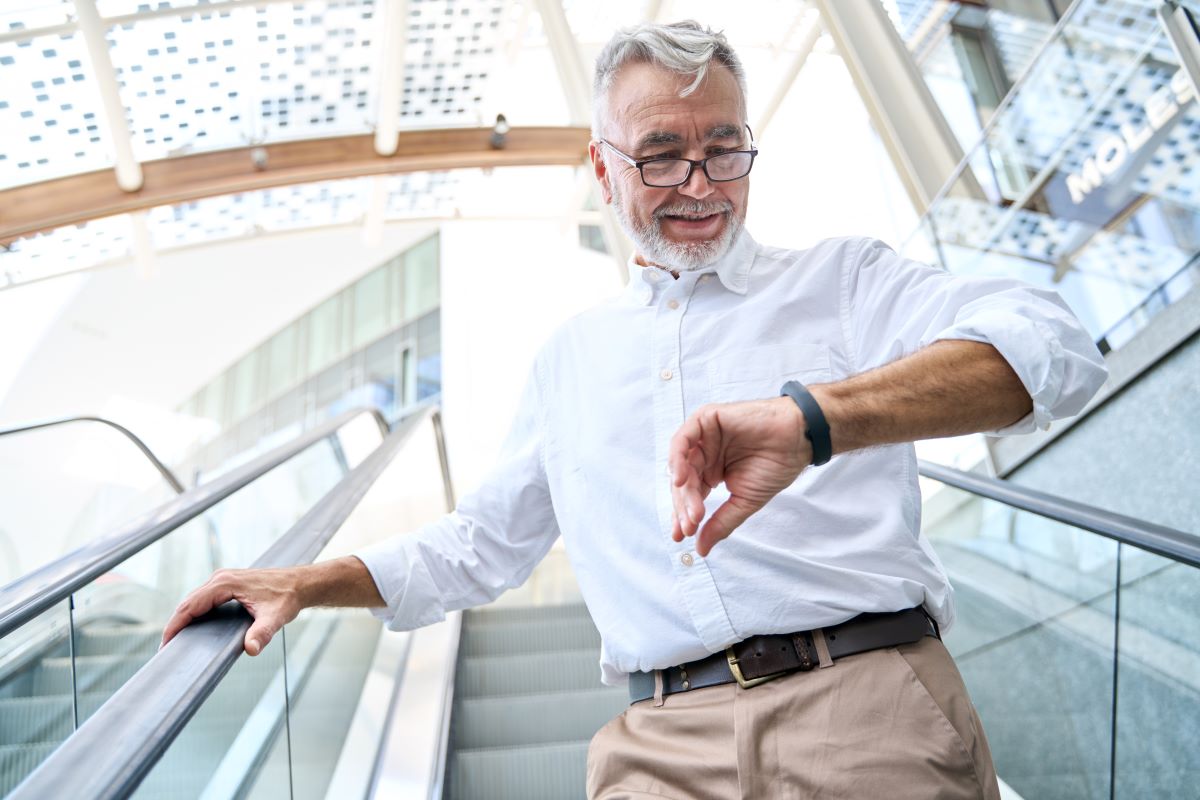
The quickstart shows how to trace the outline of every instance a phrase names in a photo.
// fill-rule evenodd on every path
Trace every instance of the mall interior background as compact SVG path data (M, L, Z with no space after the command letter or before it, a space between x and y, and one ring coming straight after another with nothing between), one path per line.
M587 126L591 60L617 24L692 17L725 31L747 64L750 120L759 147L747 226L760 242L798 248L830 236L875 235L907 255L964 274L1008 274L1060 292L1105 351L1112 377L1084 414L1032 436L997 441L976 437L921 445L922 456L1184 531L1200 531L1200 496L1194 490L1200 404L1200 109L1195 86L1153 0L823 0L738 4L668 0L408 0L240 1L22 0L0 8L0 429L51 417L100 413L133 429L193 486L355 405L377 404L393 422L430 404L440 407L455 491L476 486L497 452L536 348L563 320L621 291L629 246L596 196L581 150L577 163L396 172L252 188L45 227L20 218L21 200L71 185L53 182L108 171L124 182L144 163L236 148L421 129L492 128L499 113L514 128ZM1007 706L1020 712L989 729L1002 778L1024 797L1158 796L1200 778L1200 760L1168 732L1194 736L1200 726L1200 629L1193 613L1200 586L1191 570L929 483L924 517L965 603L987 620L964 632L957 654L982 710ZM170 496L153 470L104 429L0 439L0 582L8 581ZM1151 656L1114 655L1116 586L1125 586L1126 647L1146 647ZM389 81L383 46L401 14L402 60ZM87 41L97 32L107 44L107 63ZM1014 609L1037 625L1012 623Z

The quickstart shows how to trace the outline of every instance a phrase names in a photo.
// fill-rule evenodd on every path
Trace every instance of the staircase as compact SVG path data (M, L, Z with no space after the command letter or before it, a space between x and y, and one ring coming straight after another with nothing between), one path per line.
M600 638L583 604L479 610L464 613L451 720L445 796L449 800L480 798L494 800L584 797L587 748L593 733L628 706L627 691L601 686L598 666Z

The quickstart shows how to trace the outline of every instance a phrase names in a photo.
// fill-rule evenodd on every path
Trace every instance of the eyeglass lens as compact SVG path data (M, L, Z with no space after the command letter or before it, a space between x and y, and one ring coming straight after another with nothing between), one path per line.
M681 184L689 177L688 172L691 165L689 161L681 159L665 159L643 163L642 168L643 179L648 185L663 186L671 186ZM752 162L752 155L747 152L734 152L710 157L706 164L708 177L715 181L725 181L738 179L749 173Z

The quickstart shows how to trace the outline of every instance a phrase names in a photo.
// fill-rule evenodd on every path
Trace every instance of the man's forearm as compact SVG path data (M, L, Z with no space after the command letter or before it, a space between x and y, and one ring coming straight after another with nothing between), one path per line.
M302 607L324 606L337 607L381 607L386 605L370 573L361 560L353 555L342 558L295 568L296 592Z
M1001 428L1018 421L1032 410L1032 399L1010 366L995 348L988 344L958 340L943 340L890 364L840 382L809 387L829 422L834 454L866 447L972 433Z

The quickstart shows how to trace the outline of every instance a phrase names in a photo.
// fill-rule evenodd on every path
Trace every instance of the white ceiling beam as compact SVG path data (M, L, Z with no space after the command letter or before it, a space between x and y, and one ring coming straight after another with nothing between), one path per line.
M125 107L120 97L118 80L111 59L106 35L108 26L102 19L93 0L76 0L75 4L80 33L83 37L91 70L101 101L101 111L111 146L117 183L123 191L132 192L139 190L143 184L142 169L133 152L131 134L126 118Z
M572 124L590 127L591 97L589 71L585 69L578 43L569 25L560 0L537 0L537 6L566 99ZM580 181L588 184L596 195L601 214L601 229L606 248L615 261L623 284L628 281L628 260L633 251L631 244L621 229L611 206L600 201L590 162L585 162ZM580 210L577 205L570 210L573 215Z
M376 65L378 86L374 145L376 153L386 157L395 154L398 147L401 104L403 94L404 52L407 39L407 0L383 0L382 12L377 19L378 28L375 38L381 45Z
M788 67L767 104L761 113L753 129L757 139L761 139L773 117L784 100L790 92L797 78L823 32L823 28L819 13L811 9L805 13L804 26L797 49Z
M820 12L825 27L830 33L917 213L923 214L955 171L963 157L963 152L905 45L879 2L845 3L838 0L812 0ZM954 192L971 198L986 199L972 172L966 169L955 184Z
M590 125L590 90L589 71L585 69L577 42L570 27L560 0L537 0L537 5L547 39L566 100L572 125Z

